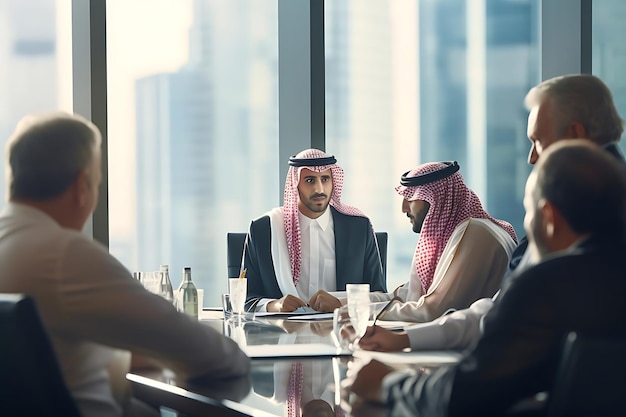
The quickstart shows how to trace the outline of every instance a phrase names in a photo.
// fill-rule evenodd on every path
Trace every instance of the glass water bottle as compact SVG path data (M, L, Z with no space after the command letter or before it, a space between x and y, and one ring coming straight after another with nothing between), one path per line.
M183 280L178 290L179 294L179 301L182 305L178 308L183 312L197 319L198 317L198 296L196 287L191 278L191 267L185 267L183 273Z
M160 278L159 291L161 296L170 302L174 304L174 296L171 281L169 275L169 269L168 265L160 265Z

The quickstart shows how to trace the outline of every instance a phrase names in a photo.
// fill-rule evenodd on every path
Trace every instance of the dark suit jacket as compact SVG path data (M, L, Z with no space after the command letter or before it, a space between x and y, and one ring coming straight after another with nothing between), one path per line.
M526 235L523 238L519 240L518 245L512 254L511 259L509 264L509 268L508 272L503 279L503 284L505 284L510 274L519 264L528 247L528 240ZM620 161L626 163L624 156L616 143L609 143L602 148L606 151Z
M547 260L512 277L485 318L483 335L473 350L456 366L441 369L430 375L420 374L393 387L392 403L400 407L410 404L413 413L423 415L475 416L500 415L518 401L543 391L549 391L555 377L563 342L569 330L587 336L626 339L626 331L620 311L626 294L626 260L623 255L626 249L623 245L600 244L588 240L573 253Z
M370 283L370 291L381 291L386 292L386 286L374 233L369 219L364 217L344 215L329 205L333 217L335 240L337 291L344 291L347 283ZM244 258L244 266L247 270L246 276L248 280L247 309L259 298L270 298L277 299L283 296L278 285L271 256L271 233L269 216L263 216L251 222Z

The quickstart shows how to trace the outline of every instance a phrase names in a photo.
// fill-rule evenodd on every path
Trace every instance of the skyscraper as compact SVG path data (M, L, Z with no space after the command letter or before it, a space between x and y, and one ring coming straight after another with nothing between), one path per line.
M58 109L57 72L56 6L54 1L44 0L5 0L0 3L0 146L3 150L7 139L18 121L27 114ZM6 190L4 181L0 181L0 195L4 197Z
M190 55L188 63L177 72L169 74L155 74L136 81L137 143L137 267L143 270L156 269L161 262L171 264L173 284L180 282L179 271L186 266L192 267L194 281L205 290L205 303L218 304L219 293L226 291L226 231L246 231L250 220L277 204L274 193L268 191L268 184L277 182L272 173L278 172L276 10L266 3L240 0L227 2L196 0L194 4L194 18L190 33Z

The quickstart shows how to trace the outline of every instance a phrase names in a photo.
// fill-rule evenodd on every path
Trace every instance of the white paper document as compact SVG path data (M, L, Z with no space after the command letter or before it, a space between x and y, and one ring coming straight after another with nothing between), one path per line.
M300 315L290 316L287 320L294 321L301 321L324 320L332 320L333 318L333 313L314 313L316 314L304 315Z
M311 343L309 344L261 345L254 345L242 346L241 349L251 358L268 358L266 359L277 358L306 357L343 356L347 356L351 355L350 350L338 348L332 345L320 343Z
M291 312L257 312L253 313L254 317L275 318L303 317L325 315L330 314L330 318L332 319L332 313L318 312L312 309L308 310L302 310L298 309L298 310Z

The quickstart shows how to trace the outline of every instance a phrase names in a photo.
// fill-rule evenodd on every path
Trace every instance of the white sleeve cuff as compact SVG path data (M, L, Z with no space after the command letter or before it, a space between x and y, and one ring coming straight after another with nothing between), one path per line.
M413 350L436 350L444 348L445 341L444 328L436 321L416 325L408 327L404 327L410 342L410 348Z

